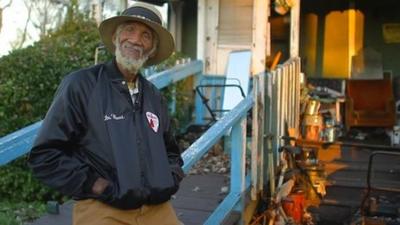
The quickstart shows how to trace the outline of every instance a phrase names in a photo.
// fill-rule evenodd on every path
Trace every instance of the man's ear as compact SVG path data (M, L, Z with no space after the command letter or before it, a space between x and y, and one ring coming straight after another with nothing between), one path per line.
M155 47L153 46L152 52L149 56L149 58L150 58L154 57L157 53L158 49L158 40L157 38L153 44L155 45Z
M116 44L116 32L114 32L114 34L112 36L112 42L115 46Z
M150 58L154 57L156 55L157 51L157 46L156 48L151 54L149 57Z

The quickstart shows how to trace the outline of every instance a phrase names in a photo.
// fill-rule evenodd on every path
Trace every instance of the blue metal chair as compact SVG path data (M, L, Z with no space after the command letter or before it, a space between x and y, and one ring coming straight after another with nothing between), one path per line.
M250 78L251 50L241 50L239 51L232 51L229 55L225 76L217 75L205 75L203 79L200 81L200 85L196 86L196 92L200 97L211 118L205 118L211 120L208 125L214 123L226 113L235 107L239 102L245 98L249 90Z

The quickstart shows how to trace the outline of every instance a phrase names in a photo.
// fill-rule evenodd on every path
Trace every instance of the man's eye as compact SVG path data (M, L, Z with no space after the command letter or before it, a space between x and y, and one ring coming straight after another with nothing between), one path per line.
M148 33L144 33L143 36L144 39L149 40L151 39L151 35Z

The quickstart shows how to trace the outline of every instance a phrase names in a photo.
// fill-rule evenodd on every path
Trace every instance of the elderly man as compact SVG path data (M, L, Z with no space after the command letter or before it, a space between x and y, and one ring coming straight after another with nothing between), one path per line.
M102 22L99 29L104 45L116 56L112 61L74 72L65 77L59 87L30 153L29 164L35 176L46 184L77 200L73 212L73 225L117 225L121 224L150 225L175 225L180 224L169 201L172 195L177 191L184 174L181 168L183 162L180 156L180 151L170 130L170 123L165 102L157 88L140 75L139 70L143 65L154 65L166 59L174 50L174 43L171 34L163 27L160 13L151 5L144 3L138 3L124 11L121 16L112 17Z

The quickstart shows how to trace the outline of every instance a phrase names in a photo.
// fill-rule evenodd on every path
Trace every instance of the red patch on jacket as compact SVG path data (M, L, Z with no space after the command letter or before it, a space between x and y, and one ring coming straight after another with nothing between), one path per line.
M154 114L150 112L146 112L146 116L150 127L152 128L154 132L158 132L159 125L159 121L158 117Z

